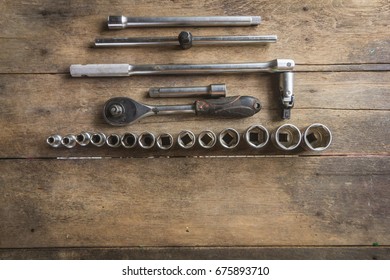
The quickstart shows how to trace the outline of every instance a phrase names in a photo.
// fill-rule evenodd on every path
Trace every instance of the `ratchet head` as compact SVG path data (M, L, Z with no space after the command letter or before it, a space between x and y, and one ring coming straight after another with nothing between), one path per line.
M122 126L130 124L141 118L148 116L152 112L152 108L150 107L135 101L132 99L124 97L117 97L108 100L105 104L103 110L103 116L106 122L112 125L117 126Z

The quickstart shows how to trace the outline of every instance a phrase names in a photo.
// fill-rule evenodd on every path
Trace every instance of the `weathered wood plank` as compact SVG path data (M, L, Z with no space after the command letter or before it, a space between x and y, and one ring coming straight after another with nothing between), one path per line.
M159 1L159 8L156 12L155 1L117 1L113 4L102 1L55 1L42 0L25 2L5 1L1 7L0 32L0 41L3 49L0 55L0 73L63 73L68 72L70 64L77 63L176 63L262 61L282 57L295 59L298 64L383 63L390 63L390 54L388 30L390 22L390 13L387 1L383 0L367 1L306 1L302 3L279 1L266 2L262 1L251 1L244 4L240 0L220 1ZM155 48L145 51L145 48L123 49L93 49L89 47L95 37L146 36L177 35L184 28L148 29L137 29L117 31L109 31L104 27L107 14L123 14L136 16L201 15L239 15L248 14L261 15L264 21L260 26L252 28L185 28L199 35L220 34L251 34L256 35L276 33L279 37L278 43L265 47L248 46L244 48L240 47L199 47L186 51L164 48Z
M251 125L261 123L271 131L281 124L278 96L274 85L270 76L248 75L235 75L176 78L150 77L137 77L133 79L85 79L79 80L71 79L66 75L0 75L0 124L3 128L0 134L0 156L4 158L27 157L86 156L144 156L163 155L178 156L211 155L208 151L198 148L188 151L177 148L167 152L132 150L95 148L91 147L70 150L64 149L57 150L46 145L45 140L50 134L59 133L63 135L83 131L102 131L106 133L122 133L129 131L140 133L147 130L157 134L167 132L175 135L183 129L189 129L197 133L209 128L217 133L227 127L233 127L242 132ZM302 129L311 123L320 122L329 126L335 136L332 148L321 154L388 154L389 148L390 131L388 127L390 97L389 90L390 72L357 72L353 73L344 72L340 73L296 73L296 105L293 110L291 122ZM172 116L150 117L130 126L118 128L107 125L101 117L102 104L112 96L128 96L140 101L153 104L171 104L193 102L186 99L152 99L145 97L149 86L190 85L205 85L224 81L228 84L229 94L252 95L258 97L262 101L264 109L257 115L246 119L214 119L191 116ZM212 155L273 154L278 153L273 148L263 151L253 151L242 145L238 150L226 151L218 147L213 150Z
M227 158L197 159L185 158L86 160L0 160L0 222L0 248L40 247L129 246L222 246L323 245L364 245L369 246L376 242L382 245L389 245L390 165L389 157L319 157L288 158Z
M276 260L280 259L285 260L321 260L325 259L330 260L386 260L390 259L390 247L379 247L217 247L213 248L207 247L145 247L141 248L137 247L123 248L58 248L20 249L0 249L0 259L25 259L23 260L38 259L50 260L57 259L95 259L134 260L167 259L173 260L177 259L188 260L222 260L251 259Z

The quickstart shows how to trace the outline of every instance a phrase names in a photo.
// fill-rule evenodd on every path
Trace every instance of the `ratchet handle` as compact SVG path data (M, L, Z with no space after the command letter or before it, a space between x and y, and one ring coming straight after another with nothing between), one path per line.
M224 97L216 99L199 100L195 102L195 108L196 114L201 115L207 115L227 117L238 118L250 117L259 112L261 108L260 102L257 98L249 96L233 96L231 97Z

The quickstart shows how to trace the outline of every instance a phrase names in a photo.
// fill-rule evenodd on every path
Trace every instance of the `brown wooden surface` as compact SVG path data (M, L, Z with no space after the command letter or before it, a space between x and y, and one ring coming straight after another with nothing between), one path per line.
M389 259L390 201L390 113L390 7L386 1L160 1L156 11L156 1L36 1L2 1L0 24L0 161L0 258L82 258L267 258ZM293 58L297 63L295 79L296 104L290 122L301 128L315 122L324 123L333 131L334 142L329 149L321 153L298 151L286 155L270 147L257 152L241 145L237 150L227 151L217 147L209 152L197 148L187 151L175 148L167 152L100 148L52 149L45 144L46 137L53 133L68 134L84 130L122 133L129 130L138 133L147 130L155 133L168 132L175 135L184 128L198 133L206 128L216 132L231 126L242 132L251 124L261 123L271 131L281 124L275 78L270 75L167 76L93 79L76 79L69 76L69 65L80 63L187 63L263 61L275 58ZM95 37L160 36L177 34L182 28L106 30L104 23L108 14L143 16L194 15L260 15L263 19L261 26L250 28L187 28L196 35L229 34L278 34L278 43L263 47L195 47L187 51L166 48L94 49L89 46ZM230 94L253 95L261 100L264 109L252 118L237 120L225 120L178 116L150 117L129 127L114 128L105 124L100 114L102 105L111 96L129 96L141 101L158 104L191 102L187 100L148 100L145 92L152 86L204 85L225 82Z
M221 260L239 260L243 259L252 260L260 259L273 260L305 260L309 259L320 260L326 259L339 260L377 260L388 259L390 252L390 248L385 246L375 247L355 247L351 246L345 247L238 247L185 247L122 247L100 248L44 248L0 249L0 260L5 259L22 259L26 260L35 259L75 259L88 260L92 259L137 260L163 259L174 260L208 260L216 259Z

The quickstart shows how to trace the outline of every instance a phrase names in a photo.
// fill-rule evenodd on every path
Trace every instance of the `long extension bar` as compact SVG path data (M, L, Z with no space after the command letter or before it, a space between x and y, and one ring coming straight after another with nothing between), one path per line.
M132 27L155 27L188 26L255 26L260 24L261 20L261 16L223 16L189 17L137 17L115 16L108 16L108 29L120 29Z

